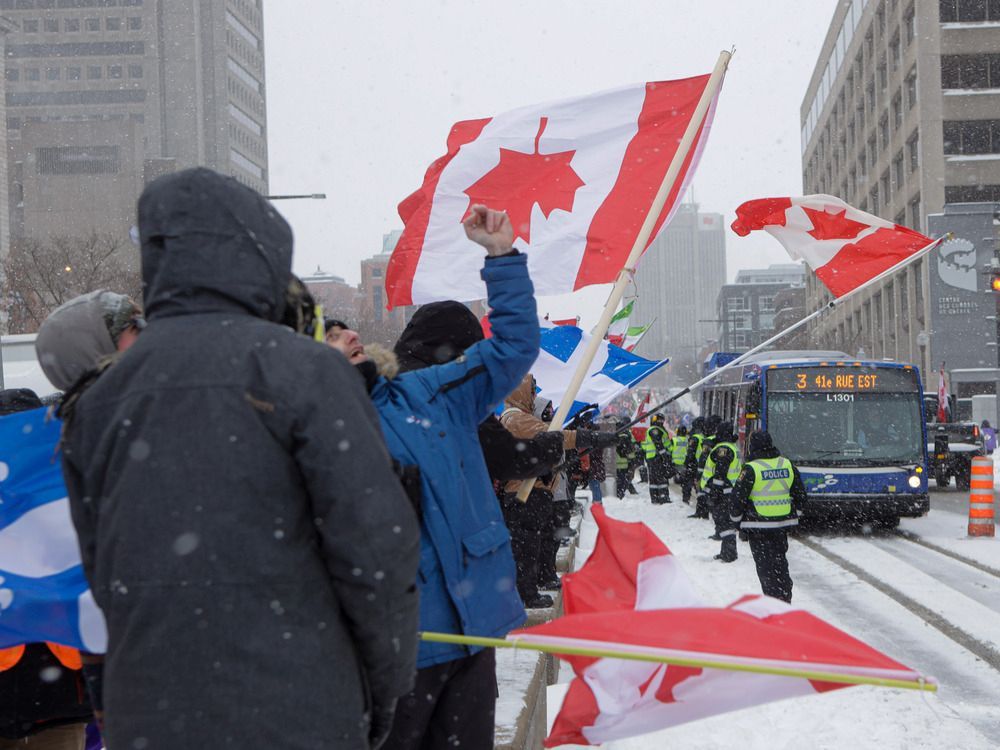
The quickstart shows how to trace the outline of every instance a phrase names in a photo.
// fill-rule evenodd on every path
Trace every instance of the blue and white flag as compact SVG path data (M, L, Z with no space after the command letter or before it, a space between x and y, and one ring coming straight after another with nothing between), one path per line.
M37 409L0 417L0 648L32 642L48 641L96 653L105 652L107 638L104 618L95 603L83 573L77 537L70 516L68 501L58 453L61 423L53 418L47 418L47 409Z
M667 363L668 359L658 361L648 360L611 344L602 341L569 413L570 418L588 404L596 403L603 409L616 397L635 385ZM543 328L541 332L541 349L538 358L531 369L540 397L551 400L554 408L560 405L570 381L587 346L591 336L575 326L563 325L552 328Z

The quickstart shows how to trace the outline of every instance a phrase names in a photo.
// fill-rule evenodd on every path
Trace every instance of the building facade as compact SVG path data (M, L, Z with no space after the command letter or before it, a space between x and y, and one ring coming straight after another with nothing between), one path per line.
M943 212L946 203L1000 200L1000 4L985 0L844 0L835 12L801 108L803 180L804 192L835 195L858 208L927 233L927 215ZM831 314L821 317L810 331L814 346L863 352L872 357L912 361L929 369L930 348L919 344L930 335L927 304L933 258L926 257L856 295ZM831 299L824 288L810 272L806 286L807 312L817 310Z
M780 292L796 287L803 287L805 279L804 265L797 263L772 264L767 269L742 269L737 272L735 283L723 285L718 294L716 312L720 350L728 352L742 352L770 338L776 330L776 299Z
M144 184L163 173L202 164L230 175L260 192L267 192L268 176L266 137L263 24L260 0L0 0L0 13L17 27L8 34L5 61L8 208L1 217L13 238L83 234L95 230L125 237L134 223L135 201Z
M663 229L642 257L635 279L636 303L632 317L633 324L647 324L655 320L654 325L636 347L636 353L651 359L671 358L671 371L681 378L679 366L683 363L697 364L698 354L705 342L716 337L716 300L726 278L725 229L722 214L700 213L696 204L682 204L668 227Z

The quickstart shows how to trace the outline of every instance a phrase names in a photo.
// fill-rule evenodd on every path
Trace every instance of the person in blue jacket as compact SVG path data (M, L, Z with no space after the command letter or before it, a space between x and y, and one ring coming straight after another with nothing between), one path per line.
M472 345L454 361L393 376L383 367L380 373L356 332L336 326L327 331L327 342L354 363L367 381L390 454L411 478L410 484L418 484L422 550L418 578L421 630L500 638L525 621L525 611L516 589L516 572L509 534L490 480L477 436L479 424L513 391L539 354L539 329L527 258L512 247L513 233L507 214L474 205L464 223L467 237L486 248L488 254L481 275L487 286L492 337ZM492 747L496 693L494 651L441 643L421 642L413 691L400 699L386 749L460 746L470 748ZM413 466L419 471L419 482L412 482Z

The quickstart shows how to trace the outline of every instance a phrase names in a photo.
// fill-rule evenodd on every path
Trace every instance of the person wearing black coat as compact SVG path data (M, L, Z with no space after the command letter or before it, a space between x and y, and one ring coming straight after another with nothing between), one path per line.
M798 515L804 507L807 498L804 484L797 468L781 456L769 433L762 431L751 435L748 441L746 461L731 494L730 519L746 536L752 553L763 593L791 603L793 585L787 562L787 531L798 525Z
M253 747L366 749L381 744L391 726L395 701L412 687L417 653L419 533L415 514L391 468L376 415L355 371L340 354L281 325L291 273L292 236L287 224L264 198L230 178L200 167L159 178L146 187L137 205L147 327L132 347L81 395L64 436L64 471L85 574L106 619L109 639L104 675L105 736L109 748Z

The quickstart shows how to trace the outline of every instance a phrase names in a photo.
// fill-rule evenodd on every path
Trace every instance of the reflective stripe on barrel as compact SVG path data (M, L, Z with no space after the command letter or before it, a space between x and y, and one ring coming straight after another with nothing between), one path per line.
M968 536L994 536L995 532L994 486L993 463L991 458L983 456L975 456L972 460L970 488L971 488L968 519Z

